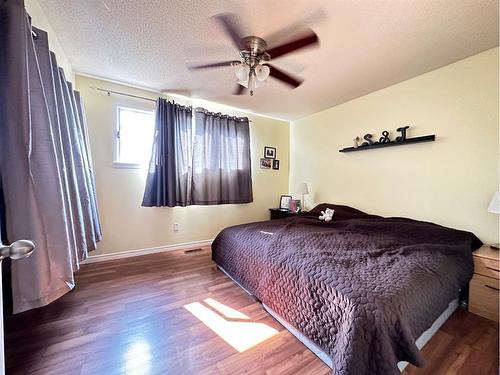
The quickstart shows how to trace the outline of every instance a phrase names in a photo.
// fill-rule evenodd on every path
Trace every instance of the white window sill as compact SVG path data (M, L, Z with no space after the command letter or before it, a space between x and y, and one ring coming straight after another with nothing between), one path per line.
M112 168L125 169L147 169L148 167L147 165L134 163L128 163L116 161L114 161L112 165L114 167Z

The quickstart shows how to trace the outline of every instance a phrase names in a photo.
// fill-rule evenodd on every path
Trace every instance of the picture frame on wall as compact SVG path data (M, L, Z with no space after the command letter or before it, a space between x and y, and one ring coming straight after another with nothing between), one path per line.
M290 203L292 199L292 196L288 195L282 195L280 198L280 203L279 208L282 210L289 210L290 206Z
M279 170L279 165L280 161L278 159L274 159L272 164L272 168L275 170Z
M275 159L276 157L276 148L274 147L265 146L264 149L264 158L269 159Z
M270 159L265 158L261 158L260 161L260 168L263 169L271 169L272 165L272 160Z

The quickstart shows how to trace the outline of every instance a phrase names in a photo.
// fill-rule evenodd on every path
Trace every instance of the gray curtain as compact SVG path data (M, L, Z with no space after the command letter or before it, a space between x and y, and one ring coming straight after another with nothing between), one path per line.
M252 192L249 122L247 118L238 118L209 112L201 108L196 108L194 123L192 121L192 109L169 102L160 97L156 102L155 121L156 130L150 165L142 205L146 207L231 204L248 203L253 201Z
M195 129L193 149L192 186L192 204L203 205L228 204L236 204L249 203L253 201L251 171L249 122L247 118L240 118L209 112L201 108L197 108L195 114Z
M58 68L55 55L49 51L47 34L43 30L33 29L38 37L33 39L29 16L25 12L23 0L0 1L0 110L0 171L5 209L5 223L7 240L31 239L37 248L31 257L12 263L12 279L13 309L15 313L45 305L66 293L74 287L73 272L79 268L79 262L86 258L88 251L94 249L102 236L96 199L95 187L82 100L65 78L62 70Z
M192 137L192 109L168 101L162 98L157 99L155 113L155 135L150 163L142 205L146 207L159 206L185 206L191 204L191 173Z

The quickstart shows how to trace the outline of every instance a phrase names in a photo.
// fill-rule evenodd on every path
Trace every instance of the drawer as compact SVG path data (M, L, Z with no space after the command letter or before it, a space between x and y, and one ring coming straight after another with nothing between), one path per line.
M485 258L474 256L474 273L498 279L500 278L500 261Z
M483 276L475 273L470 283L469 294L469 311L476 314L498 322L499 318L499 280L494 278Z

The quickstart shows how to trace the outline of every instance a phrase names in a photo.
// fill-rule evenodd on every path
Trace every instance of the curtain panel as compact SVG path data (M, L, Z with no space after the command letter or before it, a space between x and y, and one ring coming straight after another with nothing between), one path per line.
M239 118L221 114L209 112L201 108L197 108L195 114L195 131L193 145L192 192L192 204L202 205L233 204L249 203L253 201L251 171L250 144L249 123L248 118Z
M192 144L192 108L169 102L161 97L156 100L155 115L155 135L150 163L142 205L146 207L175 206L185 206L191 204L191 166Z
M22 0L11 0L0 2L0 121L0 171L5 211L5 225L6 241L12 242L19 239L31 239L36 245L34 253L28 258L12 262L12 292L14 313L46 305L75 287L73 272L79 268L80 261L86 258L88 251L95 249L102 235L96 198L94 177L88 139L83 101L57 65L56 57L49 49L47 33L32 27Z
M184 107L159 97L156 104L155 137L142 205L146 207L231 204L248 203L253 202L251 172L249 122L247 118L240 118L209 112L201 108L196 109L193 122L192 108Z

